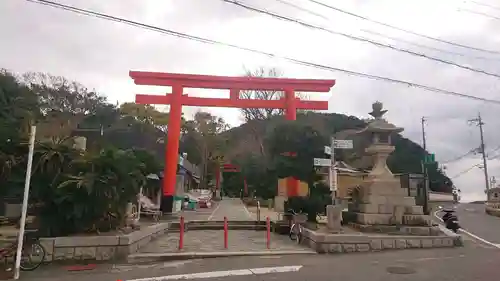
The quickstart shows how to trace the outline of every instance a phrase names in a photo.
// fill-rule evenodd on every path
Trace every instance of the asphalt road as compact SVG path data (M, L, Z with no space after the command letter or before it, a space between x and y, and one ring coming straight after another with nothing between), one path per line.
M81 281L118 281L140 281L181 280L193 279L221 281L302 281L308 280L325 281L337 280L350 281L389 281L393 280L422 281L488 281L498 279L497 267L500 260L500 249L464 235L465 247L449 249L427 249L334 255L302 255L259 257L235 257L163 262L148 264L129 264L99 265L93 271L69 272L62 266L54 265L44 267L32 272L22 272L21 280L54 281L62 280ZM464 228L478 236L491 242L500 243L500 220L486 215L482 205L463 204L456 207L460 222ZM218 209L223 211L223 206Z
M354 281L389 281L393 280L424 281L438 280L443 281L488 281L497 279L497 268L500 257L500 250L467 240L465 247L449 249L437 249L393 251L373 253L334 255L306 255L263 257L243 257L221 258L166 262L151 264L100 265L95 270L78 272L66 272L62 266L53 266L42 268L33 272L22 273L21 280L54 281L60 280L85 281L108 281L124 280L136 281L140 278L144 281L163 280L178 280L195 279L221 281L302 281L306 280L329 281L333 280ZM270 266L279 271L286 267L293 267L299 270L292 272L264 273ZM230 274L219 271L230 271L241 276L221 276ZM256 273L245 274L245 269L250 269Z
M460 224L466 231L471 233L483 239L495 244L500 244L500 218L492 216L486 214L485 211L484 205L480 204L467 204L463 203L457 205L456 212Z

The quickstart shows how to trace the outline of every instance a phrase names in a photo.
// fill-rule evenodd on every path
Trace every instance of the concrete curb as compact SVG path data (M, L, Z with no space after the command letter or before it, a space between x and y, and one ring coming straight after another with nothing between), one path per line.
M255 256L269 256L292 255L316 255L317 253L311 250L284 250L282 251L243 251L231 252L227 251L213 252L188 252L166 253L145 253L135 254L129 255L127 259L129 263L143 263L159 261L187 260L190 259L213 258L224 257L232 257Z

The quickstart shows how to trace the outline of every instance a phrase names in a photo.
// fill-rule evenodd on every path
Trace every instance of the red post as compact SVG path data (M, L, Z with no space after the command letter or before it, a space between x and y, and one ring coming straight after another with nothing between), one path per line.
M184 232L185 227L184 224L184 218L182 215L180 218L180 222L179 227L180 227L179 231L180 235L179 240L179 250L182 250L183 248Z
M227 249L228 247L228 224L227 217L224 217L224 248Z
M167 133L167 140L165 154L166 164L164 168L163 189L163 197L166 198L173 197L175 190L177 166L179 159L179 154L178 156L180 133L181 125L182 109L181 98L183 91L183 87L180 85L172 85L172 102L170 106L169 119L168 125L169 129ZM164 212L172 212L172 206L168 206L168 210L161 210ZM167 202L173 201L173 199L167 200L163 205Z
M271 230L270 223L270 219L268 216L266 219L266 228L267 232L266 230L267 238L267 249L270 249L270 244L271 234L270 236Z
M296 119L297 104L297 100L295 96L295 92L293 88L286 88L285 91L285 116L286 120L295 121ZM294 196L298 196L298 180L292 177L288 177L286 181L287 189L287 195L290 197ZM295 152L289 152L291 157Z

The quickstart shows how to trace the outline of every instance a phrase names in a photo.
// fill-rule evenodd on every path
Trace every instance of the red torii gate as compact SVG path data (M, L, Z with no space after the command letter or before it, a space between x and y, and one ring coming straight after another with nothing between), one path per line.
M220 181L221 173L228 172L241 172L240 167L235 165L228 163L230 164L225 163L227 164L224 164L217 166L216 175L216 185L215 189L218 190L220 189ZM246 178L243 178L244 188L244 194L247 195L248 195L248 189L247 185Z
M285 109L285 116L287 120L296 120L296 109L315 110L328 110L328 101L315 101L301 100L295 97L295 92L328 92L335 84L335 80L299 79L251 77L232 77L169 73L130 71L129 75L134 81L136 85L165 86L172 86L172 93L164 96L136 94L136 104L169 104L170 108L165 156L166 160L163 183L163 197L161 203L161 211L171 213L175 189L181 122L182 106L221 107L250 108L276 108ZM230 98L211 98L191 97L183 93L185 88L230 89ZM276 100L240 99L240 90L255 90L284 91L286 97ZM290 178L287 182L287 188L290 196L298 195L297 184L295 179Z

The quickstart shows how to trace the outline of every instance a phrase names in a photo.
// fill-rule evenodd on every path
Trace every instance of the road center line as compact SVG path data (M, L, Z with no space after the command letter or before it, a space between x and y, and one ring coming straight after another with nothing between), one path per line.
M217 206L213 211L210 216L209 216L207 220L211 220L216 212L220 207L221 205L220 201Z
M206 272L174 275L155 277L135 279L123 280L124 281L154 281L177 280L198 279L217 278L235 276L258 275L276 273L295 272L299 271L302 267L302 265L295 266L286 266L274 267L256 268L236 270Z
M488 245L494 247L498 249L500 249L500 245L486 240L462 228L458 230L460 231L458 232L462 232L471 237ZM444 223L444 222L437 214L441 211L439 210L435 212L434 211L434 216L442 222Z
M253 218L251 213L249 211L244 203L243 202L243 207L249 219L252 219Z

